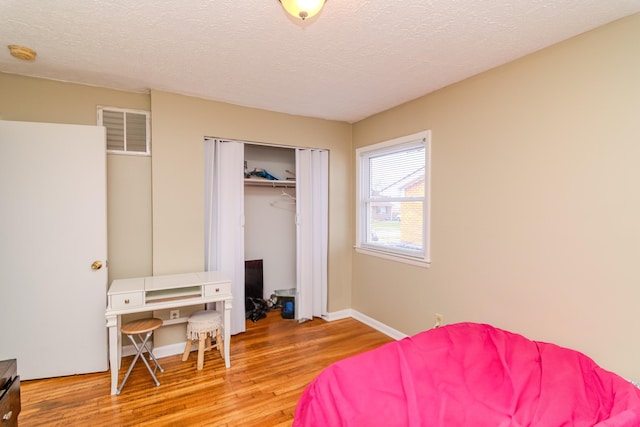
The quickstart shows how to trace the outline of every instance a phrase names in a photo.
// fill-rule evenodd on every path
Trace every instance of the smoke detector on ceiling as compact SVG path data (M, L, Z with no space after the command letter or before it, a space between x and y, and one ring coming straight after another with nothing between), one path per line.
M36 52L33 50L27 47L16 45L8 45L9 53L14 57L21 60L28 61L34 61L36 57Z

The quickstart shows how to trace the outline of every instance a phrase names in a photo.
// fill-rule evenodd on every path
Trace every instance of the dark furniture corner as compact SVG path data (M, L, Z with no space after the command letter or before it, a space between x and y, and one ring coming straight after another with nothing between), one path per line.
M18 416L21 410L20 395L20 381L17 372L17 364L15 359L6 360L0 361L0 427L18 427Z

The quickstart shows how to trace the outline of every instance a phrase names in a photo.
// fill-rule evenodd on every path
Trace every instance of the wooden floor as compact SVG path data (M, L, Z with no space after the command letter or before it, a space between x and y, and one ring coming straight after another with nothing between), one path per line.
M166 372L157 374L161 385L156 388L143 363L137 363L121 394L117 396L110 396L110 376L108 372L40 380L24 381L21 386L22 411L18 419L21 426L88 426L92 427L119 426L291 426L296 404L306 385L325 367L333 362L391 341L389 337L353 319L328 322L318 319L300 324L296 320L282 320L279 312L274 311L266 318L254 323L247 321L247 332L231 337L231 369L226 369L218 351L207 351L204 370L196 371L196 353L192 353L187 362L181 362L181 354L159 359ZM122 359L121 379L132 357Z

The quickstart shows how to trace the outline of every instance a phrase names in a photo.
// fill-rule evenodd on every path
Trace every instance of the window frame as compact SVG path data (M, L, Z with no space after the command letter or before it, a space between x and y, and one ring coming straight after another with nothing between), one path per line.
M431 131L428 130L396 138L356 149L356 216L355 220L356 226L356 238L355 249L357 253L369 255L427 268L431 265L430 252L430 219L431 205L430 201L431 195ZM420 145L424 146L425 152L425 176L423 204L422 242L423 250L421 256L415 256L404 251L369 243L366 238L368 229L367 224L367 217L368 213L366 207L369 200L369 190L368 163L370 158L379 155L390 154Z
M125 138L123 150L106 149L108 154L115 154L139 156L151 156L150 117L150 112L145 110L122 108L98 105L97 110L97 121L99 126L104 126L103 121L103 111L120 112L125 114ZM126 113L140 114L145 116L145 151L126 151Z

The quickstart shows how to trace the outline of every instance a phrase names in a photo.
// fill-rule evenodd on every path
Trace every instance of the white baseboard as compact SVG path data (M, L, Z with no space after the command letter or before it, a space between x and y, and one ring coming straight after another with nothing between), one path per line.
M352 310L350 309L346 309L340 311L332 312L322 316L323 319L327 321L332 321L339 320L347 318L352 318Z
M387 325L361 313L356 310L348 309L339 311L329 313L322 318L328 321L340 320L346 318L353 318L363 323L396 340L400 340L409 336Z
M136 351L133 345L123 345L122 348L122 357L131 356L136 354Z
M357 320L375 329L396 340L400 340L409 336L393 328L359 312L355 310L352 310L352 317Z
M186 340L185 342L161 346L153 348L153 352L156 357L159 358L170 356L178 354L183 354L185 348Z
M156 347L152 347L153 354L156 358L160 358L174 355L179 354L183 354L186 342L179 343ZM132 345L122 346L122 355L123 357L136 355L135 347Z

